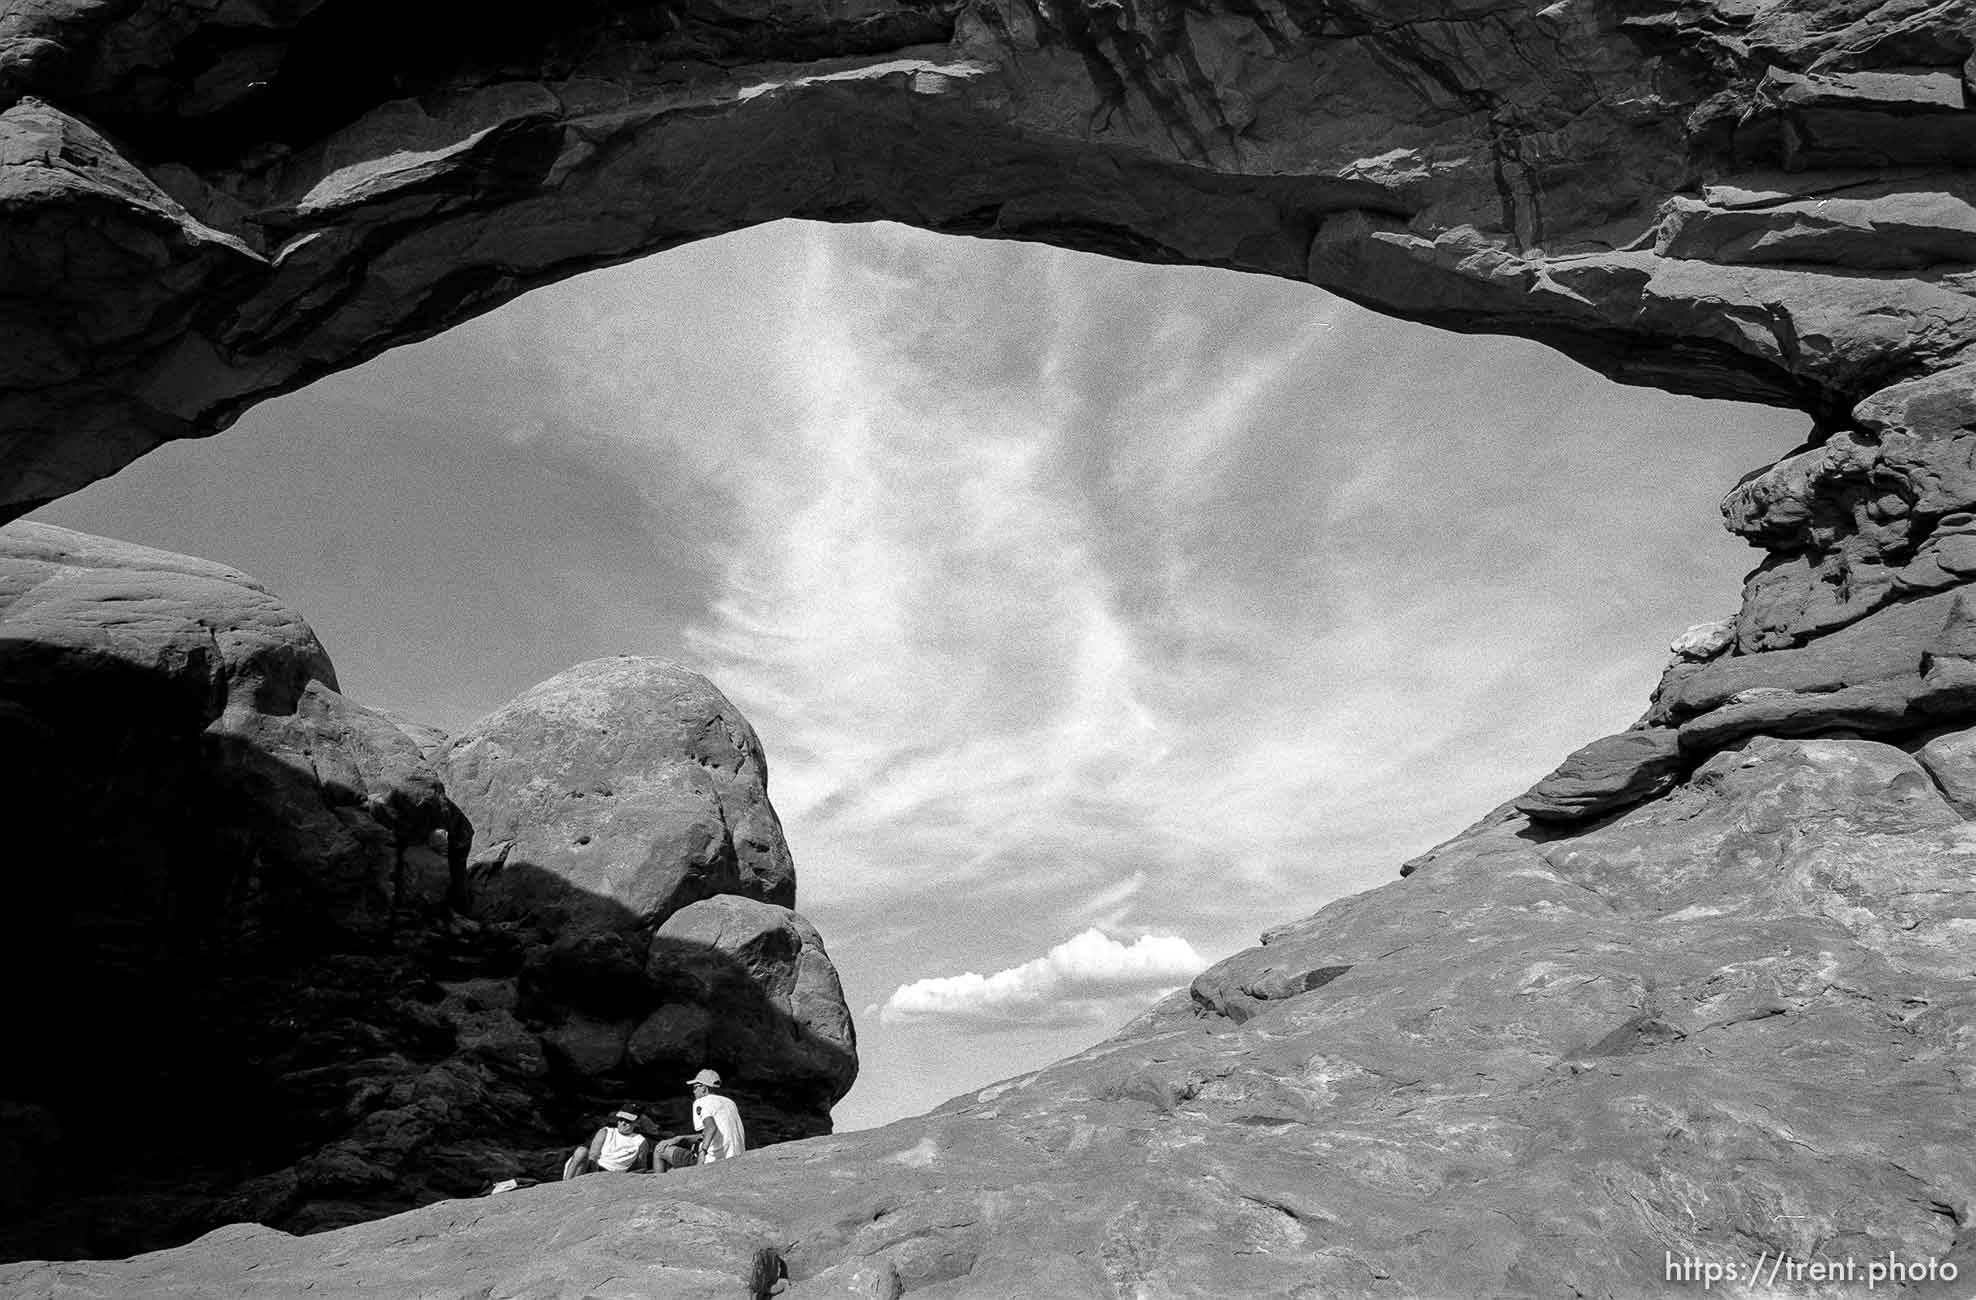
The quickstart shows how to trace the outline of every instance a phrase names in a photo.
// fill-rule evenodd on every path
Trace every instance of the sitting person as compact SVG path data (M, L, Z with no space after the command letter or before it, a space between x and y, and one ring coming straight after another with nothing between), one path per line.
M745 1129L734 1100L716 1092L721 1086L720 1074L710 1069L703 1069L689 1082L694 1098L691 1111L692 1119L703 1141L700 1162L706 1164L740 1155L746 1150Z
M669 1138L655 1147L653 1157L654 1169L659 1172L670 1172L677 1169L698 1164L704 1144L703 1138L698 1133Z
M568 1180L599 1170L614 1172L646 1172L652 1169L653 1140L638 1131L639 1116L628 1108L614 1112L611 1122L598 1129L587 1145L575 1148L563 1170L563 1179Z

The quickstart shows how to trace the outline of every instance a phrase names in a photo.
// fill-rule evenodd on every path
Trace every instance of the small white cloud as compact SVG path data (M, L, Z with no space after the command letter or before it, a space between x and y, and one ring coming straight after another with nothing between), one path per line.
M885 1023L940 1020L986 1028L1099 1022L1119 1018L1153 1001L1203 971L1209 964L1185 938L1147 934L1126 945L1093 927L1050 949L1044 956L984 977L974 972L923 979L896 989L879 1014Z

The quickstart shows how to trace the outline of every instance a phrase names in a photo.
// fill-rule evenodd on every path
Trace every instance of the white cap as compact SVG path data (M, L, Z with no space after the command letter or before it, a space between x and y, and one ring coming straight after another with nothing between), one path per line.
M704 1085L711 1088L717 1088L721 1086L721 1077L716 1071L709 1069L702 1069L689 1081L689 1086L696 1085Z

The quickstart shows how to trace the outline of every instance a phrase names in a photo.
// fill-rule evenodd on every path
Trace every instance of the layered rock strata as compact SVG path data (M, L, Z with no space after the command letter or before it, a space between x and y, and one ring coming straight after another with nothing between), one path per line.
M1746 581L1741 609L1731 625L1679 645L1644 718L1633 730L1589 744L1516 803L1524 813L1551 822L1584 822L1658 793L1713 752L1748 736L1832 733L1910 738L1976 715L1976 556L1976 367L1968 364L1892 386L1860 404L1850 426L1744 480L1721 505L1728 528L1766 553Z
M745 721L704 680L654 661L613 661L559 700L630 724L615 750L591 753L587 775L632 792L689 768L720 791L705 807L646 800L609 841L661 878L686 878L705 861L702 811L737 827L751 870L728 869L691 898L643 909L560 861L508 868L538 876L535 889L501 894L474 858L476 816L524 845L540 837L532 821L449 796L447 756L486 755L490 726L454 746L343 697L328 655L306 622L250 577L225 566L40 525L0 528L0 796L19 856L9 905L20 924L0 955L16 1049L0 1056L0 1250L12 1256L126 1254L244 1218L306 1231L374 1217L511 1178L552 1176L566 1147L623 1098L648 1101L655 1126L686 1129L684 1079L708 1063L731 1072L760 1142L829 1131L829 1109L855 1078L855 1038L837 978L814 928L782 904L718 893L749 883L793 903L794 871L767 798L762 753ZM704 734L653 726L659 716L698 722Z

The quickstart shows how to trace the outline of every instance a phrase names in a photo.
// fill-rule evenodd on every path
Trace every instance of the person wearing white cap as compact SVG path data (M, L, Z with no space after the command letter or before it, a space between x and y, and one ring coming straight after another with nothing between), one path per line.
M611 1115L611 1122L598 1129L587 1145L576 1147L564 1167L563 1180L569 1180L597 1170L620 1173L649 1171L652 1166L652 1140L638 1131L639 1115L628 1109L622 1109Z
M701 1163L706 1164L740 1155L746 1150L745 1128L734 1100L716 1092L721 1086L720 1074L710 1069L702 1069L689 1083L694 1097L691 1113L693 1122L703 1139Z

